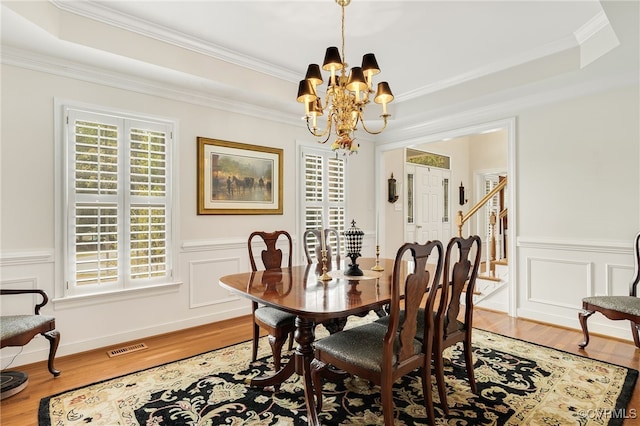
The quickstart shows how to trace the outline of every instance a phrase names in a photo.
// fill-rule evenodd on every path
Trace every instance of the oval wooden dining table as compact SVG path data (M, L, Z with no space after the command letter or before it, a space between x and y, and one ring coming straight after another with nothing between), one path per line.
M309 425L320 425L314 401L313 385L311 379L310 368L314 355L315 325L323 323L339 322L350 315L362 315L371 310L375 311L390 302L391 277L393 270L393 259L380 259L379 264L385 269L381 271L371 271L376 263L374 258L359 258L358 263L365 276L344 276L345 265L333 265L327 273L333 279L324 281L319 278L324 274L318 263L274 270L239 273L221 277L219 281L222 287L256 302L292 313L296 315L296 326L295 339L297 346L293 355L288 363L273 375L254 378L248 384L259 387L274 386L282 383L295 373L300 374L303 379L304 391Z

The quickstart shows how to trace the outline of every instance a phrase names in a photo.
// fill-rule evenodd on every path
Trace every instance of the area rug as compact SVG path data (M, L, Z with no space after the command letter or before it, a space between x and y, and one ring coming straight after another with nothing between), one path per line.
M295 374L276 392L271 389L252 388L245 385L246 379L272 372L268 343L262 341L259 361L250 364L251 342L246 342L41 399L39 411L39 426L93 425L307 425L305 402L300 378ZM598 361L480 330L474 330L473 346L478 395L472 394L465 378L464 360L460 345L449 348L447 354L451 361L446 372L450 413L445 417L434 386L436 425L621 425L624 418L635 417L635 408L627 408L639 371ZM324 404L319 416L322 425L383 425L379 388L353 376L340 383L324 383ZM394 390L396 425L427 425L419 376L417 372L395 383Z

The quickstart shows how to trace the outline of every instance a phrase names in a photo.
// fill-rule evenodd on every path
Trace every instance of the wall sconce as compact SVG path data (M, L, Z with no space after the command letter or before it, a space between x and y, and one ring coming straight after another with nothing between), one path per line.
M465 204L468 201L465 196L465 186L464 188L462 181L461 184L459 188L459 203L461 206Z
M394 203L398 200L399 196L397 194L397 187L396 180L393 176L393 172L388 180L388 200L390 203Z

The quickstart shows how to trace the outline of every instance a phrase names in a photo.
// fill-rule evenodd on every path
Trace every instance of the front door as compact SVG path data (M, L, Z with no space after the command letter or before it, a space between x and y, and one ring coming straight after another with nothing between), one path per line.
M449 185L450 171L438 168L415 165L413 183L414 181L414 193L415 205L414 226L407 229L407 241L413 241L421 243L432 240L448 241L450 237L449 199Z

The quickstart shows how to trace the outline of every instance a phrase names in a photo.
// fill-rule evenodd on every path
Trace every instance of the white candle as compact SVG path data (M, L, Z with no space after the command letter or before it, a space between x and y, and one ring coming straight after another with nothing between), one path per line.
M379 243L379 212L377 213L376 222L376 244L378 247Z
M321 214L320 239L321 237L321 249L323 252L326 251L326 245L324 229L323 217Z

